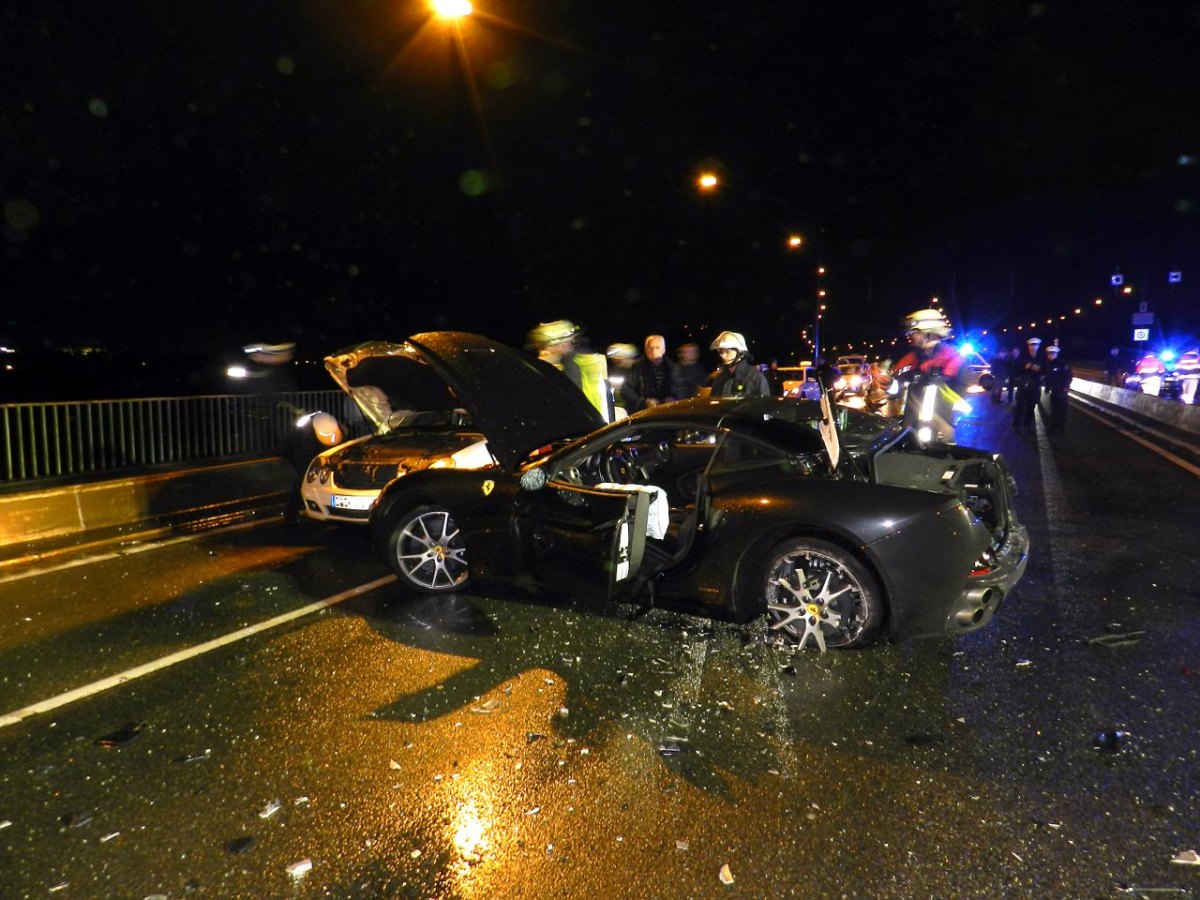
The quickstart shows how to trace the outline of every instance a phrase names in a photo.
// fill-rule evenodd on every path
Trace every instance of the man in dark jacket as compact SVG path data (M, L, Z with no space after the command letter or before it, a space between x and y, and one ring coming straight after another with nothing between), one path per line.
M635 362L627 374L621 390L627 413L631 413L677 399L674 393L679 383L679 375L675 362L666 358L665 338L660 335L651 335L645 338L643 357Z
M739 333L724 330L710 346L718 352L721 363L710 379L711 397L765 397L770 396L769 385L764 375L750 360L745 338Z

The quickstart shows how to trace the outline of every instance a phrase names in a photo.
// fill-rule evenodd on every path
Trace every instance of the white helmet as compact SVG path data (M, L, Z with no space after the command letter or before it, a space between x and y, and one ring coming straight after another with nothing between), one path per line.
M926 308L911 313L904 317L905 335L920 332L943 338L949 334L951 327L949 322L940 310L930 308Z
M717 337L711 345L711 349L717 350L726 349L734 349L741 353L746 353L748 350L744 337L739 333L731 331L723 331Z
M311 417L311 424L315 434L320 443L326 446L334 446L342 442L342 432L339 422L333 415L323 412L319 412Z
M1032 345L1035 351L1042 343L1041 339L1035 336L1028 338L1025 344Z
M606 356L610 359L618 361L623 360L633 360L637 358L638 354L637 348L633 344L627 343L613 343L606 349Z

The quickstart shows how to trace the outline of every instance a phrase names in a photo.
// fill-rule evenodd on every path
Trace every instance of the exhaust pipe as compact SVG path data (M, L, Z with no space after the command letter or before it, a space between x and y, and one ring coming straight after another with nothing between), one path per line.
M988 611L998 605L1003 596L1001 591L993 587L972 589L964 597L966 605L955 614L955 622L962 627L969 627L980 623Z

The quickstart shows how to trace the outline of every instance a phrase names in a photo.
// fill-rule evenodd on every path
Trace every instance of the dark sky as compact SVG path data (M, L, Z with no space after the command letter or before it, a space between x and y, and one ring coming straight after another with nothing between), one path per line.
M55 0L5 9L0 44L7 72L0 115L5 252L0 341L223 350L252 340L294 340L315 355L367 338L400 338L431 327L477 330L517 344L534 321L565 317L588 323L593 343L732 328L745 331L760 354L789 354L812 316L815 266L828 265L829 340L870 340L897 333L899 316L939 294L961 328L999 327L1108 295L1108 275L1119 268L1175 327L1200 329L1200 3L1037 3L982 0L690 3L569 0L483 3L463 25L461 45L418 4L399 0L181 0L90 5ZM705 164L721 172L722 191L701 197L692 181ZM807 238L802 253L783 249L793 229ZM1169 294L1167 271L1184 270L1185 283Z

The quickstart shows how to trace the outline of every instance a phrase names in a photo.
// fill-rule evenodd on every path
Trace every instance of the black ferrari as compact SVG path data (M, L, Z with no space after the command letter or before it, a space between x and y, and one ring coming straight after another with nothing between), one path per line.
M473 334L439 332L409 338L486 436L495 464L483 469L428 469L397 478L385 488L369 514L376 545L404 588L424 594L453 594L487 578L531 578L546 588L744 622L766 615L770 630L784 640L820 648L862 646L881 638L970 631L985 625L1025 571L1029 540L1013 509L1014 479L998 454L949 445L923 445L899 423L820 401L781 399L698 399L666 404L605 426L579 390L553 369L516 350Z

